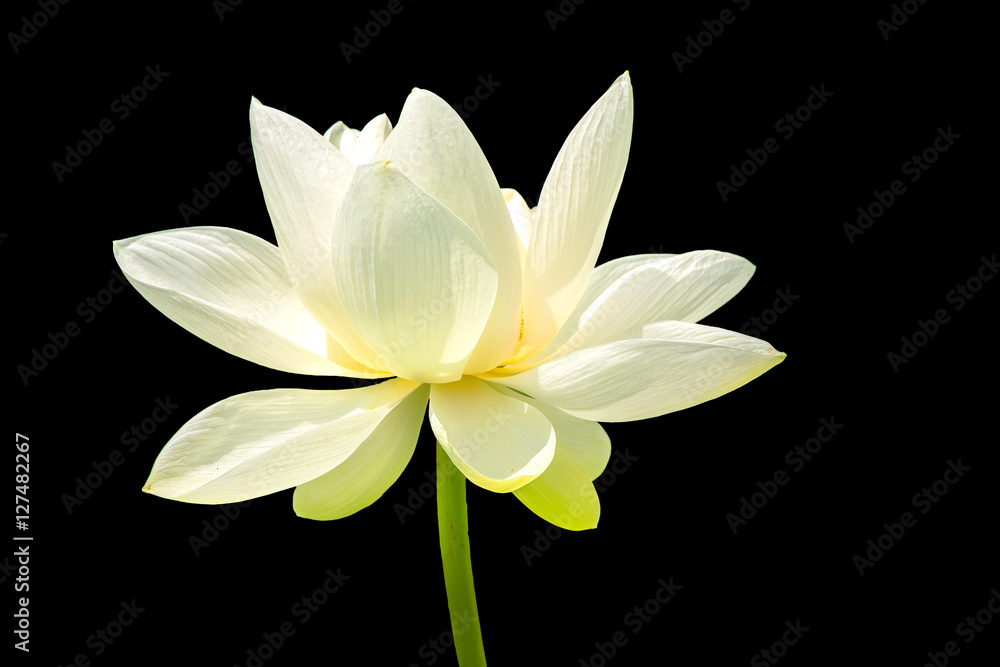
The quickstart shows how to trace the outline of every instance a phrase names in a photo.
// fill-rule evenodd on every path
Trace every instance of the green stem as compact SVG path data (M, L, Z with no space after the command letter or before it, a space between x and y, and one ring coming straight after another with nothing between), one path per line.
M437 447L437 495L439 532L445 582L455 647L460 667L485 667L486 663L479 617L475 595L469 543L465 476L457 470L445 451L438 442Z

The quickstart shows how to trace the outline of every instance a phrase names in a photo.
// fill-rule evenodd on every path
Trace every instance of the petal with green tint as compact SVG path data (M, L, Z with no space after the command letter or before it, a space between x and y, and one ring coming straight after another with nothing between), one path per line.
M542 475L512 492L529 509L543 519L561 528L575 531L596 528L600 514L600 503L593 483L569 449L557 441L553 459Z
M298 516L318 520L333 520L348 516L370 505L383 495L402 473L413 454L418 438L428 399L429 385L424 385L414 391L391 410L362 444L344 461L328 472L312 480L297 486L293 498L293 508Z
M611 451L610 439L599 423L572 416L546 403L518 394L506 387L496 386L497 390L506 395L517 398L538 409L552 425L556 435L556 448L552 462L540 476L526 485L514 491L519 500L540 517L562 528L570 530L583 530L596 527L600 513L600 503L592 481L602 474L610 457Z

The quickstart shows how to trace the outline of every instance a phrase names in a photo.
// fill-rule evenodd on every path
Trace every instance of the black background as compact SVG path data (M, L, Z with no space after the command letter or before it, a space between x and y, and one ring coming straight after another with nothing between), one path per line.
M251 501L230 521L217 508L165 501L139 492L155 457L175 430L206 406L236 393L277 387L348 388L347 379L290 376L229 356L172 324L129 287L92 314L85 305L113 281L112 240L185 225L179 208L232 159L243 169L190 224L236 227L274 241L256 174L242 152L251 94L322 131L339 119L356 128L385 111L394 122L411 87L428 88L454 104L474 94L480 76L500 83L467 119L503 187L514 187L533 203L560 144L581 115L627 68L636 92L631 158L599 261L635 253L719 249L745 256L759 267L749 286L705 322L736 330L768 313L780 289L799 297L760 334L789 357L754 383L707 404L649 421L606 425L615 449L638 459L603 490L600 527L585 533L555 533L513 498L469 487L472 550L487 653L492 665L603 665L596 648L622 630L627 641L607 664L746 664L781 638L787 620L810 628L779 664L923 664L949 641L958 641L957 665L992 665L1000 648L1000 619L966 643L955 626L984 607L1000 580L996 564L997 468L986 458L995 446L995 317L1000 281L989 281L960 309L947 296L996 254L992 129L984 111L995 76L980 67L990 20L973 9L928 1L886 40L877 23L894 12L888 1L848 10L834 3L695 2L657 7L593 0L577 5L553 0L526 8L492 3L479 7L402 0L402 10L348 61L342 50L387 2L330 3L329 8L293 3L185 3L182 7L70 2L33 33L22 21L40 11L36 2L8 4L4 30L33 36L7 51L8 214L0 231L7 293L8 429L31 438L31 656L15 651L16 664L69 665L82 653L96 665L247 665L248 654L288 620L297 630L264 665L449 665L456 657L433 649L449 626L432 497L402 523L397 514L434 468L434 446L428 427L405 474L375 505L347 519L322 524L294 517L289 491ZM779 469L791 471L784 454L815 435L824 417L844 426L735 536L725 518ZM916 512L916 524L860 577L853 559L906 511ZM772 136L781 147L724 203L715 184ZM843 227L897 178L907 191L852 244ZM736 19L680 73L671 56L728 8ZM950 318L910 361L894 369L887 357L941 308ZM115 127L72 172L57 177L52 166L107 116ZM901 166L949 127L961 137L914 183ZM958 459L971 469L924 515L910 501ZM813 85L833 94L791 138L776 132L774 123L806 102ZM350 577L305 624L291 609L323 584L329 567ZM19 368L71 321L81 330L26 384ZM64 498L117 448L125 461L69 513ZM121 445L122 434L151 416L159 398L179 406L134 452ZM637 632L626 616L671 578L683 588ZM92 636L132 600L144 610L99 656ZM122 120L111 104L144 80L147 66L170 73ZM189 541L214 520L226 527L196 554ZM10 599L16 573L3 572Z

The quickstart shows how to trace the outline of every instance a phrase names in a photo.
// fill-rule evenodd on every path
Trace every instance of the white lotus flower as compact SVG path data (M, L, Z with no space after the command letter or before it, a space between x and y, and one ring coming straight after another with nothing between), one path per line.
M115 256L132 285L169 318L219 348L255 363L291 373L393 379L356 389L320 391L280 389L237 394L204 410L179 430L158 457L144 491L192 503L231 503L295 487L294 509L301 517L335 520L371 504L398 478L413 453L426 405L435 435L457 468L480 488L513 493L538 516L567 529L596 527L600 509L593 483L610 459L610 441L597 421L629 421L654 417L711 400L754 379L785 358L766 342L696 322L737 294L755 267L740 257L716 251L630 256L594 268L627 163L634 105L628 73L620 77L575 126L557 156L533 210L516 191L500 189L485 156L458 114L438 96L417 88L408 96L395 129L380 115L358 132L338 123L323 136L285 113L252 101L250 119L256 165L278 245L234 229L203 226L152 233L116 242Z

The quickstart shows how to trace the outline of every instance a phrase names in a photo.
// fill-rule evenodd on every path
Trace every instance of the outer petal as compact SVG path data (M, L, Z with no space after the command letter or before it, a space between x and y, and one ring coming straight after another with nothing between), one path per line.
M611 453L610 440L602 427L595 422L573 417L546 403L519 395L507 388L497 387L505 395L517 397L539 410L552 425L557 439L554 458L542 475L514 492L518 499L540 517L560 527L571 530L582 530L596 527L600 513L600 503L592 481L603 472Z
M283 112L266 106L253 99L250 112L251 136L258 174L267 207L291 282L302 303L312 316L359 362L379 370L377 359L351 328L333 277L332 256L336 214L354 174L354 167L346 156L306 124Z
M328 472L297 487L293 497L293 507L298 516L317 520L332 520L348 516L372 504L396 481L411 458L417 442L428 399L429 385L422 385L392 409L363 443L343 462Z
M236 502L276 492L316 478L348 459L370 435L389 412L420 385L405 380L393 379L382 383L354 390L318 391L283 389L245 393L223 400L198 414L178 431L157 457L144 490L159 496L187 502L210 504Z
M376 159L389 159L414 183L449 209L472 229L486 248L497 268L499 287L492 313L466 371L471 374L492 368L508 358L516 346L520 332L521 284L521 261L517 238L496 179L484 154L465 124L453 108L438 96L424 90L414 89L407 99L396 127L379 152Z
M344 307L356 331L371 348L378 351L380 364L398 376L422 382L458 381L491 313L497 289L496 268L477 236L455 215L407 179L393 164L383 162L360 167L338 216L338 241L333 265L336 282L352 287L342 295Z
M388 374L365 369L352 359L336 355L327 347L327 333L302 307L286 273L279 249L266 241L241 231L218 227L194 227L142 235L115 242L115 256L128 280L149 302L179 325L210 343L232 354L267 367L295 373L357 377L384 377ZM340 366L329 359L339 359Z
M629 78L625 72L583 117L571 132L556 158L542 189L538 206L536 223L528 249L525 268L524 337L516 358L521 359L535 355L550 341L577 304L595 264L603 242L610 215L622 182L630 146L633 113L632 90Z
M556 437L553 427L540 411L524 402L501 393L482 381L472 377L465 377L460 382L432 385L429 412L431 426L439 442L456 466L472 482L488 490L499 492L509 492L523 486L543 473L554 457Z
M718 397L747 383L783 360L785 356L763 341L723 329L682 322L661 322L633 330L619 340L566 354L517 375L489 379L550 403L571 414L587 419L612 422L644 419L687 408Z
M577 306L557 335L540 354L508 370L517 372L568 352L616 340L629 330L646 324L669 320L696 322L714 311L729 300L743 288L755 270L754 265L739 256L716 251L696 251L677 255L641 255L616 259L595 269Z
M594 485L582 467L569 450L557 442L553 460L542 475L513 492L522 503L541 518L559 527L570 530L583 530L596 528L600 514L600 503Z

